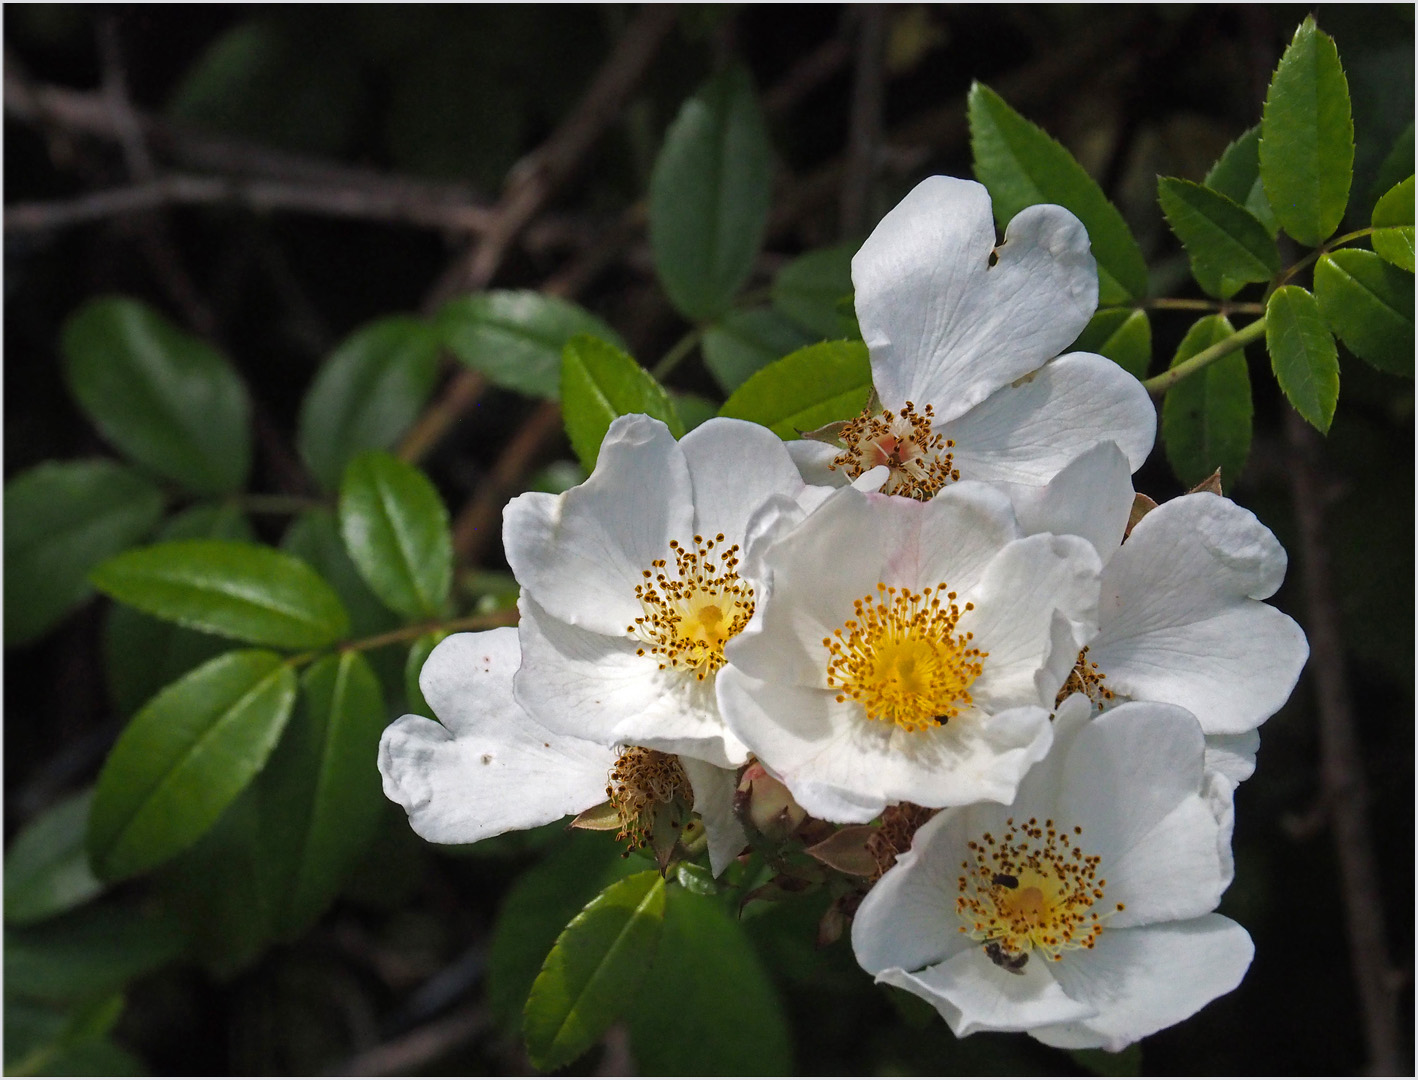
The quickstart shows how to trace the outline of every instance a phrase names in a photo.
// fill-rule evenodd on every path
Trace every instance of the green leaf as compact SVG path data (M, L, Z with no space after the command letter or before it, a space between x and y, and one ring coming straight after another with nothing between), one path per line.
M324 490L336 491L349 461L362 450L391 448L413 422L434 388L442 340L438 331L423 320L398 315L371 323L347 338L322 365L302 402L297 435L299 452Z
M1249 376L1244 353L1238 349L1171 387L1163 402L1161 425L1167 459L1178 479L1190 488L1220 469L1223 487L1229 490L1239 476L1247 458L1251 442L1253 409ZM1235 330L1225 317L1211 314L1196 322L1181 342L1171 364L1172 368L1232 335Z
M405 681L406 711L428 717L433 715L419 685L419 676L424 664L435 647L449 635L444 631L433 631L419 637L411 646L405 664Z
M1067 352L1080 351L1097 353L1115 361L1118 365L1138 379L1145 378L1151 361L1152 345L1150 321L1146 312L1140 309L1106 309L1096 313Z
M1278 383L1292 405L1311 424L1323 433L1329 431L1339 392L1339 369L1335 344L1322 318L1315 297L1299 286L1284 286L1271 295L1266 310L1266 345Z
M281 542L281 549L306 562L332 587L349 613L352 636L360 637L371 636L394 627L399 621L369 588L346 550L335 514L320 507L304 512L293 521Z
M1415 126L1411 119L1404 129L1396 138L1388 153L1380 164L1370 199L1374 201L1406 176L1414 174L1415 148L1414 140Z
M341 485L339 508L340 529L347 551L367 584L392 610L409 617L432 616L441 613L451 587L453 554L448 512L438 492L420 470L382 451L367 451L349 465Z
M628 355L613 345L592 337L578 336L566 344L562 365L563 411L566 430L574 450L588 472L594 469L601 443L612 421L618 416L642 412L665 422L677 440L684 435L684 428L668 395L655 379Z
M4 627L7 646L37 639L92 594L88 573L99 563L145 537L159 523L164 501L159 490L135 471L109 461L78 461L65 463L47 462L10 480L4 490Z
M1260 125L1255 125L1244 132L1229 144L1203 180L1205 186L1243 205L1259 175L1258 147L1260 136Z
M774 308L822 340L840 337L843 331L837 305L843 298L852 295L851 262L856 250L856 245L843 245L809 252L785 264L776 274L771 287L771 295Z
M1158 180L1159 201L1170 226L1187 249L1196 279L1208 293L1223 298L1231 298L1245 283L1269 281L1280 269L1279 252L1266 227L1241 205L1222 194L1186 180L1163 177Z
M178 925L166 917L154 916L132 905L100 904L78 910L34 927L5 928L3 958L5 996L8 1003L13 994L49 1002L85 1002L121 990L128 982L176 960L186 948L186 938Z
M1259 149L1260 176L1269 202L1282 228L1299 243L1315 248L1334 233L1343 217L1351 184L1354 155L1353 128L1347 82L1333 39L1318 30L1312 17L1307 17L1297 30L1274 73L1264 106Z
M229 653L214 659L163 690L133 718L113 748L99 778L90 821L88 848L94 869L107 880L131 876L164 862L197 840L263 767L289 717L296 693L296 676L276 653L248 649Z
M639 1070L646 1075L792 1075L793 1067L790 1030L774 985L740 926L715 899L675 887L667 892L664 928L655 961L628 1016L632 1053Z
M619 345L621 340L612 328L573 302L531 291L493 291L452 299L441 310L436 321L444 343L462 363L486 376L492 384L531 396L556 400L560 395L562 352L568 341L578 334L588 334Z
M1385 262L1379 256L1363 250L1347 249L1327 253L1318 260L1314 274L1315 297L1325 321L1355 355L1384 371L1411 378L1414 374L1414 276Z
M664 921L666 883L656 870L645 870L612 885L590 902L567 926L548 955L528 998L524 1014L524 1030L529 1058L538 1070L549 1071L566 1066L587 1050L627 1010L653 962Z
M675 392L670 392L676 413L680 418L686 432L691 431L707 420L718 415L719 404L699 394Z
M1380 198L1374 208L1371 223L1376 231L1371 236L1374 251L1389 262L1411 273L1415 272L1415 209L1414 176L1410 175L1407 179L1394 186Z
M757 371L808 343L809 336L775 309L765 308L732 311L705 331L702 347L706 364L725 393L730 393Z
M725 403L719 414L760 423L784 439L794 439L802 432L853 416L865 407L873 388L867 347L861 342L836 341L807 346L752 375Z
M21 997L7 996L4 1007L5 1024L4 1061L6 1075L96 1076L145 1074L142 1063L107 1040L107 1036L122 1014L125 1004L122 994L114 994L68 1007L48 1005Z
M102 592L152 615L196 629L252 643L292 649L317 648L337 641L348 631L348 617L333 590L302 561L264 546L237 541L188 540L167 542L125 552L102 563L90 577Z
M62 338L65 374L73 396L107 439L131 459L199 494L227 494L243 487L250 468L249 402L244 384L229 363L206 343L181 331L145 304L121 298L104 298L89 302L66 322Z
M259 782L262 789L263 832L282 884L275 928L279 935L292 940L304 932L330 905L377 832L385 802L376 762L379 739L388 720L379 681L360 652L342 652L318 660L303 676L298 708Z
M145 614L124 604L110 605L104 627L105 668L111 696L124 717L130 716L158 691L184 673L230 648L230 643L223 638L190 630ZM255 540L250 525L238 507L227 504L196 505L169 519L157 535L160 541L192 539Z
M675 308L693 320L708 320L723 314L750 274L762 244L772 194L773 152L749 74L736 65L711 78L685 103L669 129L651 175L649 191L649 236L656 272Z
M1107 199L1101 189L1065 148L1006 104L995 92L978 82L972 85L967 101L975 175L990 193L996 220L1002 227L1026 206L1053 202L1072 211L1086 227L1099 268L1099 305L1121 304L1147 295L1147 268L1142 253L1120 213Z
M17 925L37 922L84 904L101 893L105 886L91 871L85 846L85 838L93 791L89 789L59 802L28 823L12 842L4 860L4 919L8 924Z

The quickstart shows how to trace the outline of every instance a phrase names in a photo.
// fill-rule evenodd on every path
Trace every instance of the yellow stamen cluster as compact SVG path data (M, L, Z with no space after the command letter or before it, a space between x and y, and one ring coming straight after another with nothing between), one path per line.
M1075 665L1058 694L1055 703L1056 708L1068 697L1075 693L1084 693L1096 706L1099 711L1105 709L1107 703L1113 700L1115 695L1111 689L1104 685L1106 677L1096 662L1087 660L1088 647L1085 646L1080 652Z
M642 571L646 582L634 589L645 613L626 629L647 644L636 653L660 658L659 668L693 672L700 682L714 674L725 662L723 646L746 626L754 610L754 590L737 575L739 545L714 551L726 539L722 533L709 540L696 534L693 551L671 540L675 577L669 576L666 559L655 560L650 570Z
M956 635L955 630L962 613L974 609L971 602L959 607L956 595L944 583L917 593L877 583L877 597L867 596L854 602L854 616L822 642L829 652L826 685L841 689L836 698L840 703L849 697L861 704L870 718L895 724L907 731L927 730L947 722L973 703L968 688L982 672L986 652L970 646L974 634Z
M846 448L829 465L829 469L842 469L853 480L878 465L888 465L891 476L880 491L924 501L928 500L949 483L961 478L949 451L955 443L933 431L933 407L928 404L919 413L912 402L906 402L899 416L888 409L877 413L868 410L846 423L839 436Z
M671 827L679 828L693 803L693 790L677 756L643 747L629 747L618 757L609 774L607 790L608 800L620 818L621 828L616 837L616 841L629 840L628 851L647 845L658 811L667 807L672 813Z
M988 832L967 844L971 857L961 862L956 910L962 921L959 931L984 944L985 951L997 965L1019 973L1033 948L1057 962L1066 950L1094 947L1108 917L1125 907L1120 903L1107 913L1094 910L1105 897L1106 880L1097 876L1101 857L1085 854L1080 844L1081 827L1059 829L1051 818L1040 824L1035 817L1019 826L1010 817L1005 834L998 839Z

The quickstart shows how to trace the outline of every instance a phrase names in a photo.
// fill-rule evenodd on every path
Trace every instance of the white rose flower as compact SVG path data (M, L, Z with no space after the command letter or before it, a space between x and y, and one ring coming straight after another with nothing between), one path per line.
M511 685L520 661L515 628L452 635L433 649L420 674L420 688L440 723L414 714L401 717L384 730L377 759L386 797L404 807L414 831L431 843L468 844L507 832L546 824L610 801L620 811L623 837L638 842L658 807L679 798L702 814L715 875L745 846L746 838L732 811L735 774L704 763L634 748L617 750L580 738L553 733L538 724L514 699Z
M989 485L961 482L927 502L842 488L796 525L785 515L783 531L759 544L768 584L748 628L725 648L729 664L718 678L720 708L731 730L814 816L836 822L866 822L899 800L935 808L981 800L1010 801L1021 775L1047 752L1051 736L1049 712L1078 651L1072 634L1095 619L1099 559L1090 544L1076 537L1021 536L1006 496Z
M1177 704L1195 714L1207 736L1209 764L1236 783L1252 774L1259 739L1256 729L1286 702L1309 655L1304 632L1292 619L1262 601L1277 591L1286 571L1286 554L1274 536L1252 513L1225 497L1202 491L1173 499L1148 512L1122 542L1134 496L1123 453L1109 443L1094 448L1071 463L1047 486L1014 497L1016 512L1025 531L1080 535L1094 544L1104 563L1097 629L1068 686L1086 693L1101 707L1114 700L1143 700Z
M518 701L547 728L607 745L636 745L692 757L725 767L744 763L748 750L723 725L715 698L715 678L724 661L724 645L747 625L757 603L753 583L741 574L749 519L768 502L805 498L809 492L779 439L762 426L736 420L712 418L677 443L663 423L642 415L619 417L610 427L591 478L560 496L529 492L511 501L503 518L507 558L522 588L520 634L523 662L514 684Z
M852 261L856 311L870 355L874 385L882 408L865 412L840 430L843 449L809 439L789 444L795 459L814 483L829 483L832 472L851 480L873 466L887 464L892 472L882 492L924 499L957 479L1041 485L1094 442L1112 440L1124 449L1132 470L1140 467L1154 444L1156 412L1140 383L1111 360L1089 353L1058 354L1078 337L1097 307L1097 272L1085 228L1070 212L1054 204L1027 207L1010 222L1004 243L996 248L990 198L982 185L940 175L924 180L879 223Z
M1195 718L1173 706L1134 702L1097 715L1082 695L1074 695L1058 709L1053 750L1024 779L1011 807L982 804L943 811L917 832L912 847L867 895L851 928L854 949L860 964L880 981L911 991L933 1004L959 1037L980 1030L1025 1031L1047 1044L1068 1048L1099 1047L1112 1051L1184 1019L1240 983L1254 951L1245 929L1213 911L1230 879L1229 821L1219 821L1203 775L1203 739Z

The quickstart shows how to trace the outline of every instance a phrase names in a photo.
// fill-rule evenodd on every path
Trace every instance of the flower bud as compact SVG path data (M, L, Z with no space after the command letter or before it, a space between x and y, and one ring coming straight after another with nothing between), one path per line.
M739 795L748 822L763 835L774 840L782 840L798 828L807 816L785 785L767 773L762 765L755 761L746 768L738 787Z

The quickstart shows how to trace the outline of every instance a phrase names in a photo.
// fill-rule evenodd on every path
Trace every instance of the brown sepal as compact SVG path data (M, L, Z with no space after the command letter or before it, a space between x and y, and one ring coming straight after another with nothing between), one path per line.
M806 853L831 868L850 875L862 877L872 877L877 871L876 858L868 851L867 843L876 830L870 825L856 825L842 828L820 842L806 849Z

